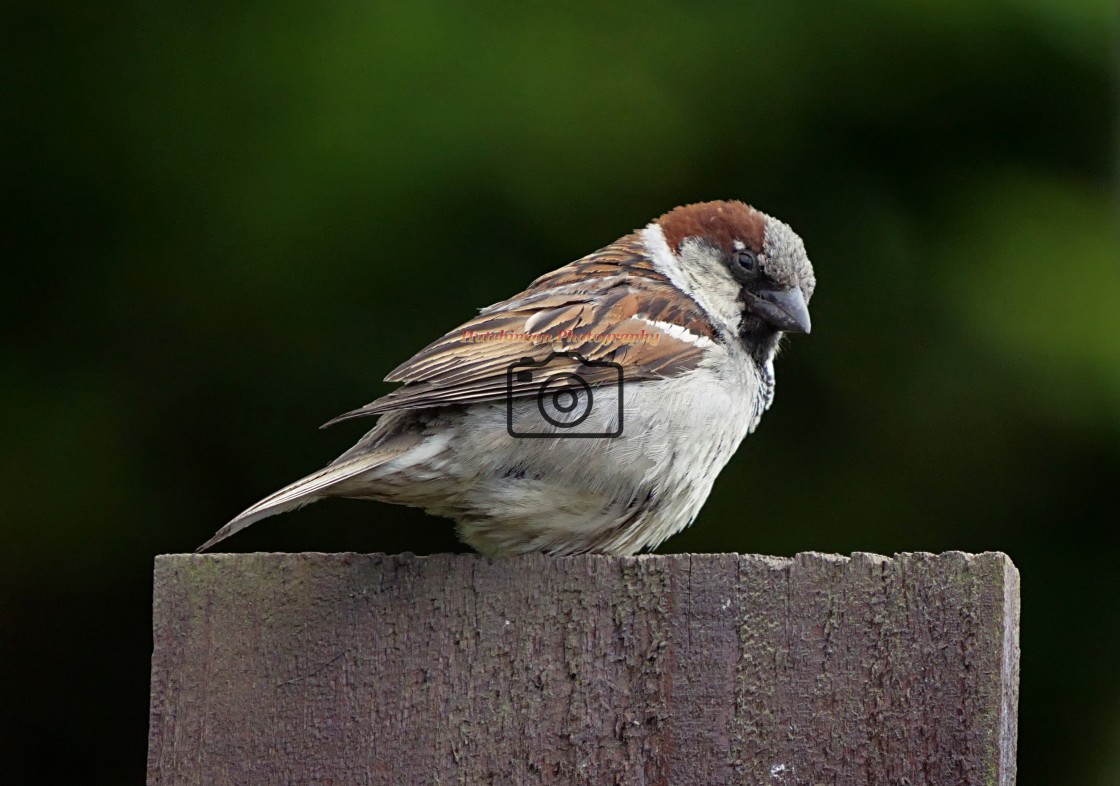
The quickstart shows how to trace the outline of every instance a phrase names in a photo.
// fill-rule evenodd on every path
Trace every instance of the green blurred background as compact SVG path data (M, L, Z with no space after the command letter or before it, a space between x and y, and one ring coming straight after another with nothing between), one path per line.
M804 238L818 275L811 337L792 339L779 362L777 404L721 477L699 522L662 551L1007 551L1023 573L1020 781L1034 785L1120 783L1120 580L1120 273L1114 179L1116 10L1111 2L867 2L535 4L319 2L47 4L23 0L0 9L0 178L4 192L0 480L0 632L5 783L140 783L145 765L152 555L191 550L241 508L341 453L369 424L317 425L390 389L381 376L425 343L545 271L603 245L678 203L739 197L789 222ZM457 551L449 523L392 506L338 500L270 521L230 541L232 550Z

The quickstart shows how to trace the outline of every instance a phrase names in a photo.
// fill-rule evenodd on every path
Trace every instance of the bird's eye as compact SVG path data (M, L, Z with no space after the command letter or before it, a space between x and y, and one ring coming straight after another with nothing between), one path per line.
M737 252L736 257L736 261L741 268L746 271L754 271L758 263L757 255L752 251L745 249Z

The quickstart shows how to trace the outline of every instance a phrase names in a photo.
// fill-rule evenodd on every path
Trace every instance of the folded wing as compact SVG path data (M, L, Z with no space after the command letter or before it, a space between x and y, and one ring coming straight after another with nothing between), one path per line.
M637 235L629 235L602 249L538 279L518 295L487 308L476 317L432 343L389 374L386 380L404 383L398 390L327 423L392 411L467 404L536 394L541 381L520 383L507 372L514 364L540 363L556 352L576 353L587 361L619 364L624 382L674 377L694 369L716 332L700 307L682 295L649 262ZM589 385L617 384L618 368L582 364L578 358L557 356L548 365L549 371L578 373Z

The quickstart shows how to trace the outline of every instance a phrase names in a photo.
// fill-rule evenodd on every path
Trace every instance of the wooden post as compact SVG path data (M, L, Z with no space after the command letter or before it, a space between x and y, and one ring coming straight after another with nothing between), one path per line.
M790 559L731 554L490 558L465 555L256 554L168 555L156 559L148 784L874 784L884 786L1013 784L1015 771L1019 598L1018 572L1005 554L898 554L895 558L804 553Z

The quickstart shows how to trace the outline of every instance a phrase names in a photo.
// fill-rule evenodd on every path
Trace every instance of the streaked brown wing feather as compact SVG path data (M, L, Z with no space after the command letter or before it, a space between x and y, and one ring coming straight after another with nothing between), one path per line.
M680 298L666 277L652 268L636 235L630 235L603 249L535 280L526 290L509 299L484 309L479 315L420 351L386 377L387 381L403 382L403 387L363 407L336 418L329 423L395 410L455 405L534 395L541 382L521 383L507 373L513 364L544 362L554 351L577 353L588 361L620 364L624 381L669 378L693 369L702 357L704 343L714 337L716 332L700 308L690 300ZM609 366L583 366L578 359L559 355L548 366L549 372L577 372L590 386L617 383L619 370ZM641 336L632 343L597 338L609 333ZM689 333L674 336L652 323L679 325ZM554 340L534 342L511 337L548 334ZM491 336L487 339L469 340L468 336Z

